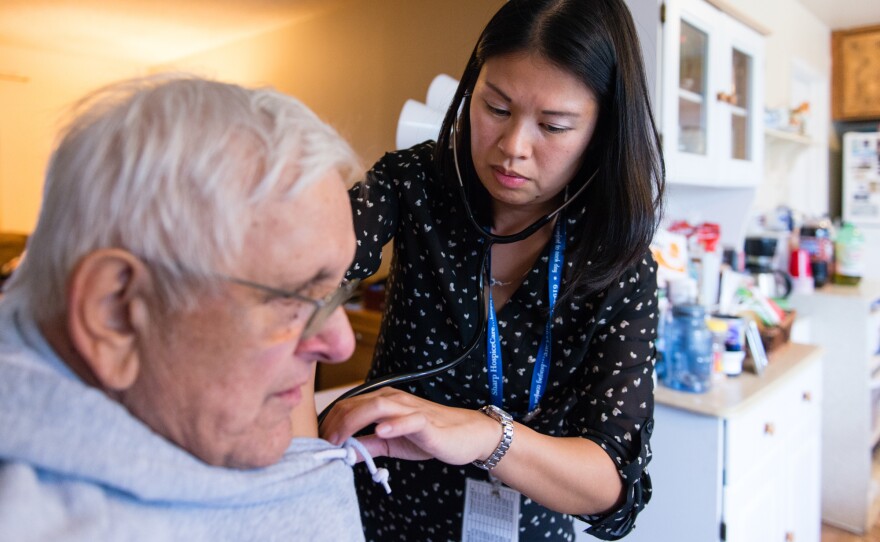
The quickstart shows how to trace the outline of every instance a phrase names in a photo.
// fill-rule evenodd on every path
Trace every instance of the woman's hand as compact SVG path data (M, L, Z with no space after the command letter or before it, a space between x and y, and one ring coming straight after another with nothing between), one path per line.
M437 459L448 464L459 465L488 458L499 444L502 434L501 424L479 411L443 406L392 388L383 389L341 401L330 411L319 429L322 437L337 445L365 427L376 424L374 434L358 438L375 458L384 456L407 460ZM501 481L547 507L561 512L578 515L604 513L620 503L624 497L622 481L610 456L596 442L578 437L553 437L541 434L514 421L514 437L511 447L491 473Z
M339 445L355 433L372 424L376 424L374 434L358 438L367 448L372 455L378 457L385 456L408 460L422 460L434 458L449 464L459 465L485 459L495 450L501 438L501 427L499 423L478 411L444 406L392 388L386 388L371 393L350 398L340 402L329 412L320 428L320 436L334 444Z

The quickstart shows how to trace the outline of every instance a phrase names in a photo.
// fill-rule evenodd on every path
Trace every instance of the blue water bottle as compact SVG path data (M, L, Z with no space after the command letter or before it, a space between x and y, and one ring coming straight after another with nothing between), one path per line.
M664 379L666 371L665 367L666 343L666 327L671 317L671 312L665 289L662 288L658 290L658 314L657 337L655 341L656 356L655 359L655 370L653 376L653 380L655 385Z
M673 305L671 322L666 327L666 347L664 384L676 390L700 393L708 391L711 385L712 368L713 364L712 334L706 324L706 315L704 306L694 304Z

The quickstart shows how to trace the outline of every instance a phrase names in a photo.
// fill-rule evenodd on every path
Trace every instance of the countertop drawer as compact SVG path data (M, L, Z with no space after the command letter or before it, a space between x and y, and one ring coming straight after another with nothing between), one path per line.
M733 485L751 470L772 459L774 455L787 448L782 444L790 439L798 437L804 425L810 425L814 431L821 422L821 364L815 361L805 366L788 381L766 391L764 395L745 408L725 420L726 446L725 485Z

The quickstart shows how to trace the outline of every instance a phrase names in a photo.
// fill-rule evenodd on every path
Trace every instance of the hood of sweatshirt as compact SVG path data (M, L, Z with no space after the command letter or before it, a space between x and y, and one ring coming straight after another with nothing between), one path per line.
M119 404L77 378L58 357L42 336L32 317L5 298L0 305L0 460L27 463L51 475L97 484L109 490L126 494L139 501L173 504L218 505L248 505L281 499L289 499L314 489L314 484L290 483L308 474L339 479L331 472L315 473L319 470L346 470L341 479L351 481L351 467L343 460L346 454L333 454L340 449L321 439L294 439L280 462L262 469L238 470L208 465L153 431Z

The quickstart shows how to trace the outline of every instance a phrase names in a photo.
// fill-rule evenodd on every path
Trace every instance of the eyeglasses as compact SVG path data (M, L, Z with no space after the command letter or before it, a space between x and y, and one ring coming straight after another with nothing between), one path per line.
M284 298L296 299L313 305L313 311L309 317L301 334L301 339L307 339L320 331L326 321L334 312L338 308L351 298L361 280L343 280L339 287L321 299L316 299L294 292L281 289L234 277L222 276L221 278L228 281Z

